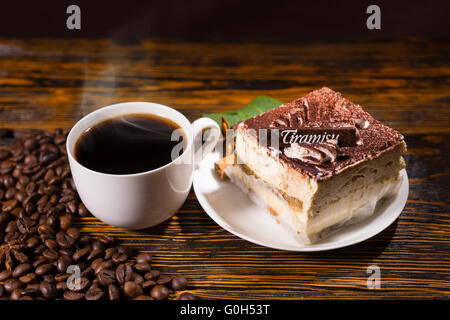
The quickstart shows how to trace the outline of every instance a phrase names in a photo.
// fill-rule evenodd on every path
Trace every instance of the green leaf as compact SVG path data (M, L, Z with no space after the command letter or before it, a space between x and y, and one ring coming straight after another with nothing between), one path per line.
M247 107L240 109L225 112L204 114L203 116L210 118L217 122L220 127L221 125L221 117L223 116L227 121L230 127L241 121L251 118L255 116L263 113L279 106L283 103L269 96L262 95L257 97L251 101Z

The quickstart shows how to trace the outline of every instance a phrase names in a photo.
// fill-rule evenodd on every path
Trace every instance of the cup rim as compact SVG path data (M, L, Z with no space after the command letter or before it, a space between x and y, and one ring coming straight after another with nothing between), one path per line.
M149 174L160 171L172 165L186 153L191 147L193 140L190 136L192 132L186 132L186 129L176 121L170 118L169 119L179 125L180 127L185 133L188 142L187 146L179 156L170 162L160 167L151 170L129 174L115 174L105 173L93 170L81 164L75 157L75 156L70 149L69 144L73 138L74 139L78 140L80 136L74 137L73 129L81 123L91 117L107 109L111 109L133 104L142 104L156 106L159 108L173 111L183 118L191 125L190 121L182 113L175 109L168 106L157 103L140 101L134 101L130 102L125 102L108 105L97 109L85 115L72 126L66 140L66 149L69 160L71 160L85 170L93 174L108 177L121 178L136 177ZM97 124L107 119L109 119L106 117L97 122ZM191 127L188 131L192 131ZM132 112L128 113L132 115Z

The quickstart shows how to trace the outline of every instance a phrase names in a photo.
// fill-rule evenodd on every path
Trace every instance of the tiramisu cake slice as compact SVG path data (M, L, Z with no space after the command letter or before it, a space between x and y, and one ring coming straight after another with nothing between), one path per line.
M399 171L406 166L402 157L406 150L406 145L401 134L376 120L359 106L354 104L329 88L324 88L312 92L305 97L293 101L240 123L234 127L237 131L232 165L228 163L224 173L255 202L263 207L280 223L294 233L297 238L307 243L317 242L342 226L358 221L373 214L377 204L380 200L397 192L400 182ZM300 141L286 145L280 145L278 149L261 142L259 129L326 128L353 128L357 140L354 145L342 145L341 141L332 137L318 141Z

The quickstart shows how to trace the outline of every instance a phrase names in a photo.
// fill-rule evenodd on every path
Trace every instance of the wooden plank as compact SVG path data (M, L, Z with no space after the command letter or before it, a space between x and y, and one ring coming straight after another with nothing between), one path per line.
M154 101L176 107L192 120L208 112L240 108L260 94L268 94L285 101L301 96L314 89L325 85L342 92L348 98L362 105L376 117L404 133L409 149L406 159L410 185L409 199L399 219L385 231L363 243L330 252L296 253L269 249L242 240L219 227L204 213L192 191L183 207L172 219L156 227L142 231L130 231L108 226L92 217L80 219L77 223L85 233L108 233L137 249L153 253L155 266L167 274L184 273L190 280L194 294L204 298L292 299L401 298L449 298L450 286L449 150L450 146L449 105L450 68L448 64L448 43L419 40L392 42L305 43L301 45L176 43L148 40L136 45L122 45L103 40L12 40L0 39L0 127L21 130L28 128L70 128L78 118L97 107L120 101ZM367 290L367 267L374 264L381 267L381 290Z

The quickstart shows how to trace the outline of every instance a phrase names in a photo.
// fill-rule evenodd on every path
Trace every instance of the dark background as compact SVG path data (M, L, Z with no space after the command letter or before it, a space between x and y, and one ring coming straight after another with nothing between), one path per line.
M355 0L343 1L270 1L216 0L178 1L174 0L154 1L139 1L135 0L119 1L92 0L88 1L76 0L60 1L2 1L0 12L0 37L19 37L23 38L36 37L108 37L118 40L131 41L146 37L156 37L204 41L267 41L336 40L348 40L360 38L388 39L406 37L450 38L450 1L359 1ZM81 6L82 18L82 30L67 30L66 25L66 9L71 3ZM366 9L371 3L381 6L381 30L367 30L366 25Z

